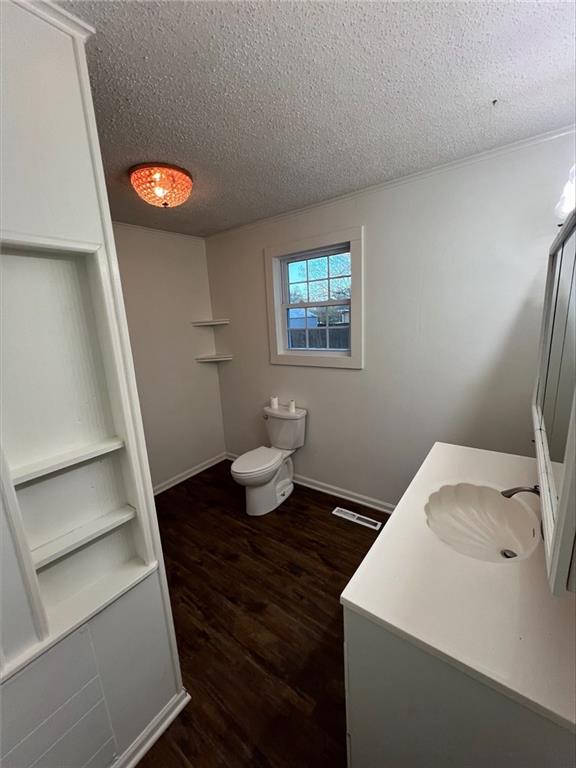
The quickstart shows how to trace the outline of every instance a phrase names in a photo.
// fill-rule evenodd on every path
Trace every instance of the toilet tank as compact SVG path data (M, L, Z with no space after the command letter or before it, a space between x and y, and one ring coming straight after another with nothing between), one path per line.
M305 436L306 410L297 408L294 412L290 412L288 406L279 406L278 408L264 407L264 417L266 420L266 426L271 446L286 450L295 450L303 445Z

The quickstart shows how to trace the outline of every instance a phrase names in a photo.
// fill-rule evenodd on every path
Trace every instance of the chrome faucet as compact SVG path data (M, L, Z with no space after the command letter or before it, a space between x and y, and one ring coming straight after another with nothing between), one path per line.
M525 486L515 487L502 491L501 490L501 495L507 498L511 498L515 495L520 492L529 492L540 496L540 485L535 485L530 487Z

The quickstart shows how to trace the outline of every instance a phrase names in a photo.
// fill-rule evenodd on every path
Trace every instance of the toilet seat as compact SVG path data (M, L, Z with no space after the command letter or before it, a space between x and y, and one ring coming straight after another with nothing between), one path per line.
M265 474L280 467L287 452L277 448L262 446L244 453L233 462L231 470L234 475L245 477L254 477L261 474Z

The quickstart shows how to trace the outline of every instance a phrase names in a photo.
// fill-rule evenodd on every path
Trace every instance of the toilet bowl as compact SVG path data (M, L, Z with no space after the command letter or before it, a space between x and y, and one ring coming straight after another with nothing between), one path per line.
M260 446L241 455L232 463L231 474L235 481L246 488L246 513L251 516L265 515L277 507L292 494L294 469L291 456L304 442L304 435L306 411L301 408L291 412L287 407L282 406L273 409L268 407L264 409L264 417L267 422L267 429L273 447Z

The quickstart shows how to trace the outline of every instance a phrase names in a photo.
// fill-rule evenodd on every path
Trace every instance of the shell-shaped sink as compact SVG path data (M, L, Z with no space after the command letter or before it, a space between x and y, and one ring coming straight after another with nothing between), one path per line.
M445 485L430 495L425 508L428 526L440 540L461 554L477 559L497 563L511 563L530 557L541 539L539 521L533 510L523 501L517 497L509 499L502 496L499 490L488 486L465 483Z

